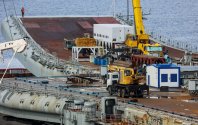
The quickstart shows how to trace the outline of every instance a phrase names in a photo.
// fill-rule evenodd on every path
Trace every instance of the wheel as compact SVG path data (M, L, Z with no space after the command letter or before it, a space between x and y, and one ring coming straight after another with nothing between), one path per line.
M112 88L112 86L109 86L108 89L109 94L112 95L113 95Z
M143 91L142 90L138 90L137 89L136 94L135 96L139 98L142 98L143 96Z
M126 93L125 89L122 89L121 93L121 97L124 98L126 97Z
M118 89L117 93L118 97L121 97L121 89Z

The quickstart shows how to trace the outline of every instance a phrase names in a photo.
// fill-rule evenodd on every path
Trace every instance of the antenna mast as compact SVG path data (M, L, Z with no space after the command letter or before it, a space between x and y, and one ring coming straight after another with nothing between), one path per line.
M127 0L127 21L129 21L129 0Z
M115 13L116 9L116 0L111 1L113 2L113 15L115 18L116 15L116 11Z

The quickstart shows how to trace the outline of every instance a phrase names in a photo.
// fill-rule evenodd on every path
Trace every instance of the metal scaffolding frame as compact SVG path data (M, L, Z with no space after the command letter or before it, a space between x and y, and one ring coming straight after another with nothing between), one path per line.
M72 47L72 61L78 61L76 62L83 61L88 61L91 59L87 58L79 58L79 54L82 49L90 49L94 56L98 53L96 52L99 52L99 49L103 49L104 48L100 46L96 46L88 47L84 46L82 47Z

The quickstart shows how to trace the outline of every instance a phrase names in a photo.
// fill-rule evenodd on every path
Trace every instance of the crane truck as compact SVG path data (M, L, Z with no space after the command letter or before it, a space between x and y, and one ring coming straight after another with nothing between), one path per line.
M141 78L136 77L133 69L131 68L124 67L120 66L113 65L109 65L108 68L107 81L107 89L110 95L117 94L117 96L122 97L143 97L144 92L147 91L147 95L149 92L149 87L144 83L140 83L139 80Z
M132 4L134 16L134 22L135 30L135 34L128 34L126 39L125 44L129 47L133 48L137 48L139 50L145 55L150 55L158 57L161 57L163 55L162 52L162 46L160 44L156 43L151 44L149 39L149 35L145 32L143 21L142 10L140 2L140 0L132 0Z

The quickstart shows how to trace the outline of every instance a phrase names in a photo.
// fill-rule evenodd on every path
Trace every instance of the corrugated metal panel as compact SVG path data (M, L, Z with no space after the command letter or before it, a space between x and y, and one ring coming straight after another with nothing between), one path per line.
M181 72L188 71L198 71L198 66L180 66L181 70Z

